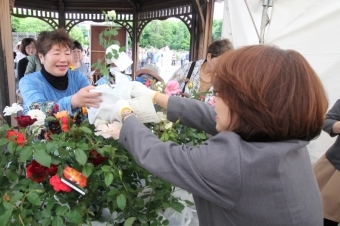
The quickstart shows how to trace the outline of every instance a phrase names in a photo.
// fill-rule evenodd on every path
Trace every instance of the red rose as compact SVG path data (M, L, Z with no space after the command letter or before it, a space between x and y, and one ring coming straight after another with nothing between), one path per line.
M67 185L61 181L61 180L57 174L53 176L52 176L49 181L51 185L52 185L54 190L58 192L61 191L65 192L69 192L73 189Z
M51 165L47 170L48 174L51 176L53 176L57 173L58 167L57 165L51 164Z
M104 162L106 159L106 158L102 156L95 150L91 150L89 156L89 161L95 166L97 166Z
M69 131L68 120L66 117L61 117L61 119L60 119L62 123L62 126L61 127L62 131L67 132Z
M33 123L37 121L38 120L34 118L33 120L30 116L28 116L20 115L19 117L15 117L16 121L17 120L19 127L24 127L24 128L33 124Z
M44 181L45 177L46 179L47 173L47 168L38 163L38 162L34 160L27 166L26 170L26 174L27 178L31 178L34 181L39 183L43 181Z
M11 130L7 131L7 133L6 138L11 141L15 142L19 145L24 145L25 141L25 138L23 134L22 133Z

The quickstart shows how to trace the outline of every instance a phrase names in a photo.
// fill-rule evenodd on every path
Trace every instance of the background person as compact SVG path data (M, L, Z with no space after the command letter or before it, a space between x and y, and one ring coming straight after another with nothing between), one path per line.
M323 203L324 226L338 226L340 219L340 206L339 202L340 198L340 194L339 190L340 184L340 152L339 154L340 146L340 138L338 135L340 134L340 100L337 100L333 107L330 109L326 115L323 130L328 133L332 137L337 136L337 138L335 142L319 160L315 164L313 168L321 192Z
M213 88L211 79L218 61L220 55L225 52L233 49L233 46L229 39L224 39L220 40L217 40L211 43L208 48L206 58L196 61L190 62L184 65L174 72L173 76L168 80L170 81L174 80L178 82L183 93L187 97L191 97L193 94L202 95L202 99L206 102L209 101L213 94L212 93ZM192 84L192 88L187 87L190 81Z
M47 113L58 104L60 110L67 110L71 115L80 107L98 107L101 101L100 97L100 93L90 92L90 90L96 87L91 86L87 78L78 70L68 70L72 61L71 50L73 43L67 32L63 28L49 32L45 32L39 35L37 42L37 50L39 58L43 65L42 71L35 72L21 79L19 83L19 88L21 92L23 100L24 114L31 109L41 109Z
M323 217L321 196L313 172L306 144L320 134L327 108L326 94L317 75L302 55L292 50L282 50L273 46L258 45L245 47L224 53L218 61L213 81L216 106L214 107L196 100L157 93L137 82L133 82L132 96L137 97L147 95L159 105L167 109L167 120L174 121L180 119L183 124L215 135L200 146L183 145L172 142L162 142L133 115L132 109L125 100L118 100L113 111L117 119L123 122L118 142L132 154L138 164L150 172L167 181L192 193L196 205L200 226L236 225L241 226L255 225L268 226L321 226Z
M26 69L29 63L28 56L32 56L36 54L36 41L32 38L24 38L21 42L21 52L27 57L22 58L18 63L18 80L20 81L21 78L24 77Z

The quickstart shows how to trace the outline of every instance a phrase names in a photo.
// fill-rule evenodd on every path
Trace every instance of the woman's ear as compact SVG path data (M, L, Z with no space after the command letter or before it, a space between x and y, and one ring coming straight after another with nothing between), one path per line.
M41 63L42 65L44 62L44 58L43 54L39 53L38 52L38 56Z
M206 57L206 59L210 61L212 57L211 53L208 53Z

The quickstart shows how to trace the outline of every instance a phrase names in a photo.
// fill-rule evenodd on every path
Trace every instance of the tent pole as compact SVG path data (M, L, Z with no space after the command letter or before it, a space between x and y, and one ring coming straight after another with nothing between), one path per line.
M262 12L261 27L260 33L259 44L264 44L265 40L264 39L265 33L265 29L267 25L268 25L270 21L268 15L268 8L271 7L272 7L273 1L271 0L263 0L263 8Z

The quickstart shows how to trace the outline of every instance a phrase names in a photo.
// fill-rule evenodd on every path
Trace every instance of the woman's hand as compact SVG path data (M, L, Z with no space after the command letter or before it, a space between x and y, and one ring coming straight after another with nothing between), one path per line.
M87 86L81 89L75 94L72 96L71 100L71 104L72 108L81 107L92 107L97 108L99 107L102 100L100 97L102 93L90 91L95 89L95 87L91 85L89 86Z

